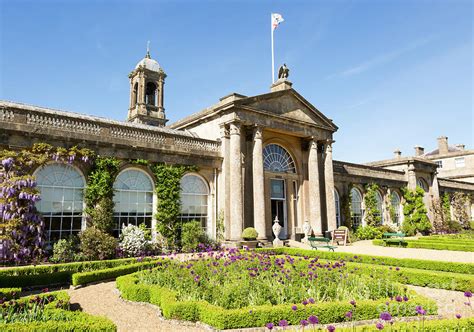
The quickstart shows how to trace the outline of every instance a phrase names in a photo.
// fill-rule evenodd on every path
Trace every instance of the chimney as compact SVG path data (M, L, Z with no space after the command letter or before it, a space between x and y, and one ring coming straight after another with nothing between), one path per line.
M456 144L456 146L460 151L464 151L465 149L465 145L463 144Z
M401 154L402 154L400 150L398 149L394 151L394 155L395 159L399 159L401 158Z
M421 156L424 154L424 148L420 146L416 146L414 147L415 151L415 155L416 157Z
M448 137L444 136L442 136L437 139L438 141L438 146L439 154L447 154L448 152Z

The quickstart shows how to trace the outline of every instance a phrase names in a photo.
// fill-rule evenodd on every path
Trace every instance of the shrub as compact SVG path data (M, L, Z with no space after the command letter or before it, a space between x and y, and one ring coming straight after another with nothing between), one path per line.
M143 254L146 248L147 242L143 230L138 227L131 224L122 229L122 233L120 237L120 245L119 243L120 248L126 256L130 257L130 256L134 257Z
M425 194L424 190L417 186L416 190L410 190L406 188L403 188L402 191L406 202L403 207L403 210L405 218L402 227L403 232L410 236L414 235L418 232L425 234L431 230L431 224L428 218L427 214L427 210L423 201L424 196Z
M249 227L247 229L246 227L242 233L242 238L245 240L256 240L258 236L258 233L255 228Z
M64 263L81 260L83 257L78 253L79 245L79 240L76 236L72 236L66 239L61 239L53 245L53 255L50 260L56 263Z
M209 243L208 239L199 221L191 221L183 224L181 232L181 243L182 251L187 252L193 251L197 248L200 243Z
M90 219L90 226L93 226L105 233L111 233L113 229L114 223L113 217L114 205L112 198L108 197L103 197L95 204L93 209L88 210L89 215Z
M80 248L83 254L90 260L100 260L112 258L114 257L117 246L117 242L115 238L107 234L93 226L88 228L80 233Z
M366 226L364 227L360 227L356 229L355 235L357 239L362 240L378 239L382 238L383 232L380 228L372 226Z

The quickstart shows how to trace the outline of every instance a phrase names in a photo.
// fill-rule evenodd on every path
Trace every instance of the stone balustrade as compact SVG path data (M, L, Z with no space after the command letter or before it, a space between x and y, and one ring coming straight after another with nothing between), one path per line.
M151 148L169 150L171 146L174 151L214 157L220 157L220 142L195 137L189 132L160 127L155 127L139 124L118 121L97 117L22 104L4 101L0 101L0 129L11 129L39 133L48 133L60 131L62 137L80 136L83 140L90 140L126 144L132 146L142 145Z

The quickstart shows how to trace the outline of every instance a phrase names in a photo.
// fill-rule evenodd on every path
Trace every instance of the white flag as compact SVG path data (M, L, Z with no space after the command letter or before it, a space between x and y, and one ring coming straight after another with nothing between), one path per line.
M272 29L273 31L277 28L279 24L283 22L284 20L281 14L276 13L272 13L271 16L272 20Z

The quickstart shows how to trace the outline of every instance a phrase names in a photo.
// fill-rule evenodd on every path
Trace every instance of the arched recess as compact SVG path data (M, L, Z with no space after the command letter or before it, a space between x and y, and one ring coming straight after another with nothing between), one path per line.
M339 227L341 226L341 221L340 204L340 197L338 191L334 187L335 211L336 209L336 226Z
M181 180L181 211L180 218L183 222L194 221L192 220L199 221L206 232L210 233L209 226L209 194L210 192L208 183L203 177L196 173L186 173Z
M148 82L146 85L146 91L145 102L147 105L156 106L157 98L157 86L156 84L152 82Z
M127 225L131 224L138 226L144 223L147 229L152 229L154 185L151 177L144 171L138 168L126 168L118 174L114 182L114 196L113 200L115 204L114 211L114 219L115 223L114 230L114 235L119 236L122 228Z
M376 206L378 211L376 215L378 215L380 218L380 224L382 225L384 222L384 216L383 201L384 203L383 197L380 191L378 189L376 192L376 196L377 206Z
M400 226L401 218L400 220L401 210L401 200L399 195L397 192L393 191L391 194L391 208L393 211L391 218L392 216L392 223L398 226Z
M420 177L418 178L417 179L417 186L424 190L426 194L429 191L429 187L425 179L424 179Z
M362 226L362 194L361 192L358 188L354 187L351 190L351 216L352 224L353 228L358 228L356 227Z
M34 174L41 194L41 200L36 205L37 209L43 216L48 242L54 242L58 240L80 232L83 226L83 212L84 208L83 193L86 183L85 179L81 171L73 165L57 163L50 163L36 170Z

